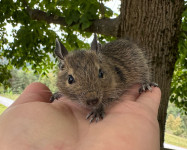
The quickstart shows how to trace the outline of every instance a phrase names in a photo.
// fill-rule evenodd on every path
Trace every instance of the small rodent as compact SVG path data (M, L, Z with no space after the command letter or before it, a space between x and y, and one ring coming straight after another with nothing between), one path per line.
M151 86L157 86L157 84L150 81L150 73L147 61L141 49L134 43L128 40L120 39L101 46L97 41L97 37L94 33L94 38L91 45L91 50L82 50L74 51L69 53L63 45L63 44L56 40L56 46L55 53L59 59L59 71L58 75L57 84L59 91L51 97L51 102L61 97L61 95L65 95L75 102L90 109L91 111L86 118L89 119L90 117L90 122L95 120L96 122L104 118L105 113L104 109L110 104L115 101L131 86L135 84L140 84L142 85L139 91L141 93L147 90L151 90Z

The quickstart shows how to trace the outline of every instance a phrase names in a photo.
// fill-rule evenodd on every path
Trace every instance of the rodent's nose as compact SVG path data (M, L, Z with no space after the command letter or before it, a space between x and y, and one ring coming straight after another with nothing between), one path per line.
M100 99L97 98L93 99L87 100L87 105L90 105L88 106L92 105L93 106L97 104L99 100Z

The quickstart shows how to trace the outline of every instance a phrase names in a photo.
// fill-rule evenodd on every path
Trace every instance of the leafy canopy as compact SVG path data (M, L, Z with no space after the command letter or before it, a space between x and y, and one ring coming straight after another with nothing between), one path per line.
M69 50L83 48L89 48L88 44L84 42L85 38L89 38L92 34L84 31L92 24L92 21L100 18L102 13L101 5L103 7L97 0L88 1L82 0L17 0L0 0L0 59L6 60L1 62L0 63L0 85L8 85L8 80L11 76L10 71L13 67L20 68L27 71L27 66L31 65L35 73L44 74L50 69L52 69L54 65L54 61L51 60L55 44L55 38L62 38L61 40L65 46ZM13 42L9 42L7 36L7 24L10 24L14 27L20 26L19 30L12 29ZM58 36L55 32L51 27L51 18L57 24L61 24L60 30ZM113 15L113 12L108 8L104 6L104 16L109 17Z
M171 92L170 101L174 103L175 103L176 106L180 108L187 114L187 6L186 9L183 13L183 17L181 27L182 32L181 33L178 46L179 50L179 54L178 59L176 63L171 85Z

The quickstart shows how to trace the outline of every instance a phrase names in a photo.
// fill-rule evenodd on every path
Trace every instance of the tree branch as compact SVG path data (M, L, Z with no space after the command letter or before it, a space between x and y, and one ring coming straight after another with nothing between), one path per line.
M112 19L108 19L106 18L100 19L93 21L93 23L89 28L85 29L85 31L90 32L92 32L107 35L113 36L117 36L119 25L119 16L118 18ZM58 24L63 26L67 26L67 24L64 17L60 17L56 15L51 14L47 14L46 12L36 9L30 9L28 6L27 9L29 15L31 19L41 21L46 21L47 23L51 23Z
M29 14L29 17L30 15L31 19L41 21L46 21L48 23L61 24L59 25L67 26L66 21L65 23L65 19L64 17L60 17L56 15L51 14L47 14L47 13L40 10L35 9L33 10L29 8L27 9Z
M114 19L110 19L106 18L100 19L93 21L93 23L90 27L86 29L86 31L91 32L102 34L110 36L113 36L118 37L118 33L120 24L119 17L120 19L120 16Z
M119 37L118 36L119 29L120 25L119 22L120 16L114 19L111 19L105 18L94 20L91 26L86 29L84 30L88 32L103 34L104 35ZM29 6L27 1L26 0L22 0L23 4L23 5L28 13L31 19L41 21L45 21L49 24L51 23L58 24L64 26L68 26L65 20L65 17L60 17L56 15L46 13L46 12L36 9L31 9ZM70 27L73 25L74 25L73 23Z

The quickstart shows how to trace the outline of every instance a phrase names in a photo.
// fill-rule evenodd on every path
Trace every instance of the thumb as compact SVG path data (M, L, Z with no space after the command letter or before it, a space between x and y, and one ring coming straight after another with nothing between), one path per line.
M32 83L28 86L26 88L23 92L17 99L10 107L20 104L21 104L29 102L39 101L44 102L49 102L49 100L52 94L48 87L43 84L38 82L33 82L35 83Z
M146 91L146 92L141 94L138 98L137 101L138 103L142 103L143 105L147 106L151 109L156 113L158 113L158 109L160 104L161 94L161 92L159 88L157 87L152 87L152 91Z

